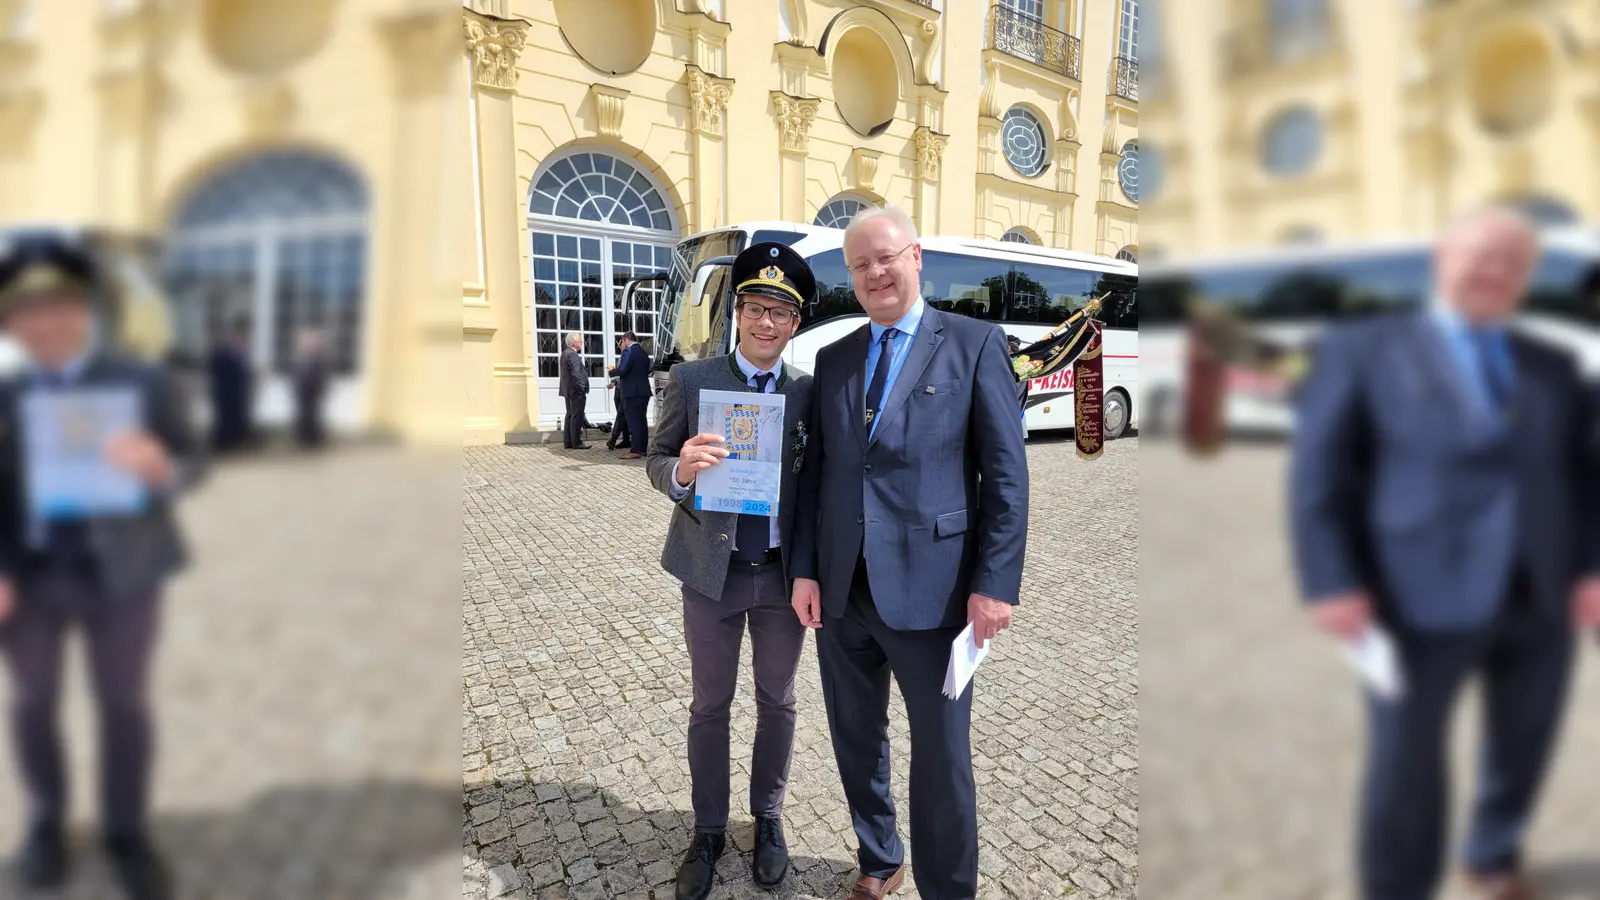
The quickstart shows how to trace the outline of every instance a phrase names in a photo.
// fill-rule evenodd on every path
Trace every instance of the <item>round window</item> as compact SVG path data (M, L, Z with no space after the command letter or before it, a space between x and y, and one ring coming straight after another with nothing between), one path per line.
M1020 174L1026 177L1034 177L1042 173L1047 166L1047 142L1043 126L1036 116L1022 107L1013 107L1006 115L1003 121L1002 139L1005 157L1012 167Z
M1122 148L1120 161L1118 167L1118 176L1121 189L1127 198L1134 203L1139 203L1139 185L1138 180L1139 154L1138 141L1128 141Z
M1323 144L1323 126L1320 116L1310 107L1300 106L1285 111L1274 117L1266 127L1261 147L1261 165L1270 172L1284 176L1301 174L1310 169L1320 156Z

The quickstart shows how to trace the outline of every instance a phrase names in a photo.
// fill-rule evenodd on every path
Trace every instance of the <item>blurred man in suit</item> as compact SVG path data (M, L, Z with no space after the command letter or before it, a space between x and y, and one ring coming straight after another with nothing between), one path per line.
M209 383L212 412L212 446L220 454L239 452L247 448L252 437L253 425L254 372L249 347L249 328L245 321L235 323L214 349L209 360Z
M632 449L622 459L641 459L648 451L647 408L651 397L650 368L650 357L637 342L637 336L631 331L623 334L621 338L622 350L615 371Z
M622 396L621 386L616 376L616 367L614 364L608 371L609 380L608 387L612 392L615 416L606 445L608 450L615 450L618 445L626 447L630 445L630 436L628 432L626 414ZM623 348L623 340L620 336L617 341L619 359Z
M564 346L559 363L558 395L566 399L563 440L564 449L590 450L590 445L583 442L583 430L587 423L585 409L590 386L587 367L581 355L582 337L578 332L567 333L564 339Z
M1300 584L1316 626L1341 640L1356 641L1374 624L1393 634L1405 688L1399 699L1369 695L1370 744L1360 821L1359 862L1362 896L1371 900L1411 900L1433 896L1441 880L1447 825L1446 740L1453 701L1470 674L1485 679L1483 768L1463 854L1470 880L1485 898L1524 900L1533 896L1520 868L1522 843L1561 717L1573 655L1574 623L1600 626L1600 569L1591 406L1568 354L1507 327L1528 291L1539 251L1535 229L1514 212L1491 208L1468 215L1447 229L1436 249L1433 303L1422 313L1355 322L1329 329L1299 394L1290 485L1292 527Z
M647 468L653 484L676 503L661 561L664 569L682 582L685 635L691 659L693 692L687 740L696 833L677 873L676 900L705 900L714 885L715 863L725 850L729 803L731 706L737 685L743 631L750 631L757 715L748 801L756 825L751 877L762 887L775 888L786 875L789 860L781 820L795 732L794 680L805 632L788 607L788 573L796 514L797 471L802 462L811 377L782 363L781 354L799 326L802 303L815 299L815 281L805 261L786 246L760 242L735 258L731 273L737 294L738 344L733 354L678 364L671 371ZM723 438L698 420L703 390L780 394L785 400L777 516L696 510L694 485L699 474L728 457Z
M156 900L173 896L169 874L146 833L153 745L147 687L163 582L185 564L186 553L170 508L176 494L199 477L202 458L178 387L163 370L119 355L93 341L90 290L96 278L91 263L72 246L52 239L18 245L0 263L0 315L9 334L23 346L29 361L25 372L0 387L0 590L0 645L13 680L11 722L17 758L26 789L29 825L18 867L24 884L39 889L62 883L68 867L63 831L68 811L68 786L58 723L63 642L69 627L83 630L99 719L101 812L107 850L130 898ZM80 389L131 390L142 411L143 427L114 436L103 449L107 462L135 476L146 492L142 512L114 515L40 510L33 507L23 448L35 423L21 415L24 400L35 394L70 393Z
M941 693L953 642L970 622L980 647L1009 625L1019 594L1028 524L1028 471L1016 387L1004 333L999 326L933 309L920 296L921 250L914 226L904 212L892 206L862 212L845 231L844 248L857 299L871 322L820 351L813 389L812 431L796 520L793 605L803 624L818 629L818 655L834 751L857 836L860 874L850 900L874 900L901 887L905 862L889 780L888 704L891 673L900 687L911 729L910 834L916 887L925 900L970 900L977 895L978 855L976 800L969 739L973 684L953 701Z
M332 371L325 336L320 330L307 328L300 333L297 340L297 351L293 373L295 408L295 434L298 442L303 449L321 448L326 439L323 406Z

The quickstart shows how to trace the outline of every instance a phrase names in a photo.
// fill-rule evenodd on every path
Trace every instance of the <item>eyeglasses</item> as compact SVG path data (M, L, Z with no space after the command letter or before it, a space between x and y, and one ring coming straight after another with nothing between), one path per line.
M864 274L875 265L885 270L910 248L916 243L913 241L895 253L881 256L873 260L865 261L846 268L854 275Z
M783 326L790 324L798 317L798 311L780 307L765 307L755 304L745 303L738 306L742 320L752 323L759 322L763 316L769 317L774 325Z

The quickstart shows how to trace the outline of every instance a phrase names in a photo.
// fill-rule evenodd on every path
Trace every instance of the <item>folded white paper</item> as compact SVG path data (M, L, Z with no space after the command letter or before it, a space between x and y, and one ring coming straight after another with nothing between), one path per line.
M971 622L954 641L948 665L943 693L947 698L956 699L962 695L978 667L986 656L993 644L992 637L981 650L976 645L973 633L973 626Z
M1403 697L1406 689L1400 663L1398 650L1392 637L1385 630L1370 624L1359 638L1344 645L1347 660L1368 687L1380 698L1392 701Z

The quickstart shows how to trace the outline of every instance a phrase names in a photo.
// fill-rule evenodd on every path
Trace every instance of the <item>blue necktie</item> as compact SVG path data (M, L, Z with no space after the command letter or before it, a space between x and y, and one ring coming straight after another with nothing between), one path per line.
M739 556L754 560L770 548L770 518L766 516L747 514L739 514L736 526L736 549ZM757 386L754 391L765 394L768 385L774 377L772 373L759 373L754 376Z
M880 338L880 353L869 385L866 401L865 422L870 435L881 407L889 371L891 367L895 336L900 332L892 327L885 330Z
M1485 329L1472 331L1472 342L1478 358L1478 363L1488 395L1491 406L1497 412L1505 409L1510 399L1511 389L1510 380L1502 362L1501 345L1502 336L1498 332Z

